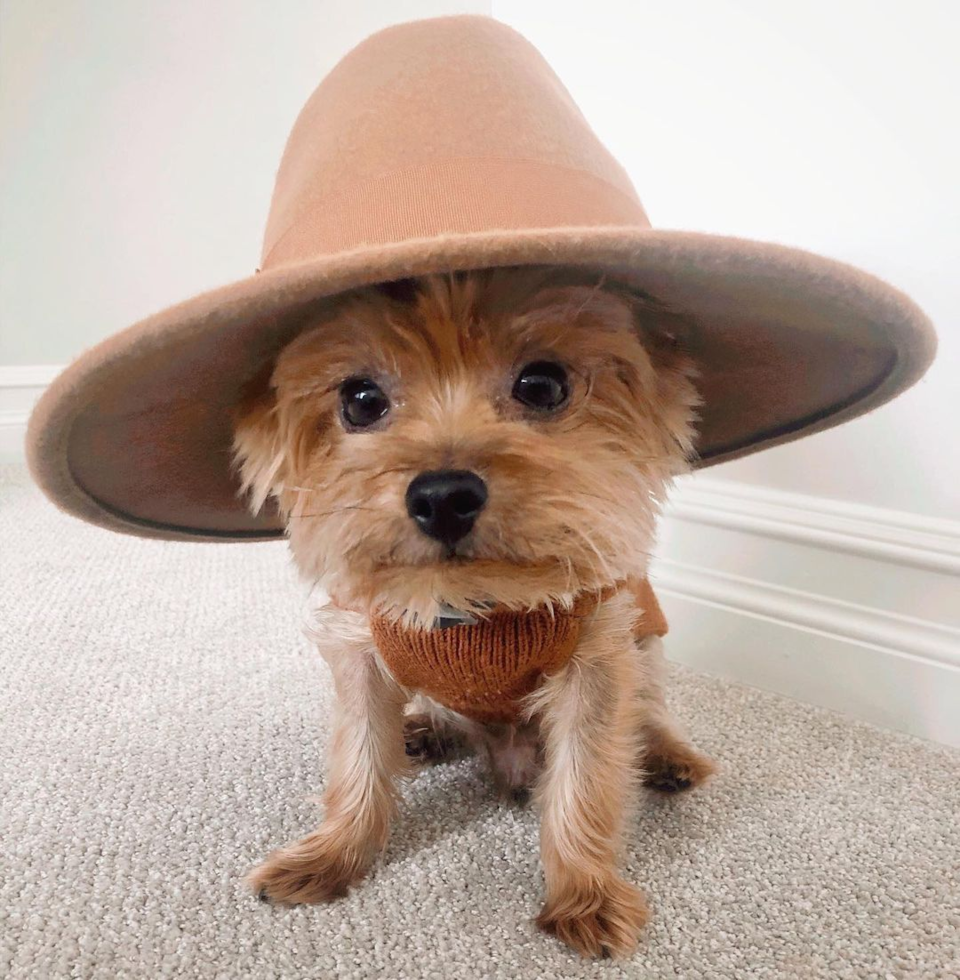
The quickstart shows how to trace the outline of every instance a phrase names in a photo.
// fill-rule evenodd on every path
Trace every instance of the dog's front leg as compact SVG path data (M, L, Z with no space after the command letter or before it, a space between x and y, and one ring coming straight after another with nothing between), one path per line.
M396 804L395 777L405 769L406 761L402 729L404 694L383 671L363 623L358 616L354 621L337 623L340 628L326 633L318 644L333 673L338 702L330 750L328 785L323 797L326 817L317 829L298 842L273 853L250 874L248 881L261 897L284 903L311 903L327 901L345 894L349 886L362 878L385 843Z
M536 791L541 813L541 853L546 883L546 900L536 924L578 951L589 956L624 955L633 949L648 915L642 894L619 875L616 864L619 840L627 802L633 796L637 738L633 703L642 680L631 634L633 610L627 597L617 596L605 603L585 625L575 656L563 670L548 678L536 693L530 706L540 713L544 742L544 767Z

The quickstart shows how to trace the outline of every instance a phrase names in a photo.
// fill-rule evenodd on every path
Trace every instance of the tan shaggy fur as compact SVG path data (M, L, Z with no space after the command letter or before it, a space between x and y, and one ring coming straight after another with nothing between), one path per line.
M518 724L485 725L459 716L393 681L380 658L369 627L373 613L408 624L432 622L443 603L465 610L569 607L577 596L645 573L659 507L672 478L685 469L690 454L697 399L690 364L674 338L683 323L659 304L591 274L543 269L503 269L403 281L348 294L332 305L282 351L270 375L254 385L237 413L234 451L253 509L274 497L287 523L291 549L301 574L333 599L315 613L314 636L335 677L339 703L323 822L313 835L270 856L250 877L260 895L283 903L330 900L362 876L385 841L395 804L395 778L406 771L405 734L408 753L433 758L458 741L484 747L500 789L515 796L532 787L542 818L542 854L548 892L538 924L585 955L624 954L632 949L648 914L641 894L617 874L617 843L636 778L665 791L697 785L713 768L676 731L664 707L658 638L635 642L631 630L635 615L628 595L616 593L587 618L573 658L529 696ZM419 529L405 509L405 490L420 472L444 469L470 470L483 477L490 495L473 528L452 553ZM554 413L533 412L512 398L514 380L524 364L547 359L566 368L571 394ZM354 377L371 377L387 395L391 409L372 427L352 431L340 414L340 385Z

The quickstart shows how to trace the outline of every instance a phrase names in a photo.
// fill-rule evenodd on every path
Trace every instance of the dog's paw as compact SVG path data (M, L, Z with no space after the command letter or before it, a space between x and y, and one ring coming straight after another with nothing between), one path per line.
M643 784L647 787L663 793L676 793L691 789L701 784L716 771L716 765L708 758L687 745L679 743L671 747L669 752L654 752L646 756L642 762Z
M443 762L457 755L464 746L463 740L457 733L438 729L431 717L425 714L407 715L404 720L404 739L406 756L420 763L426 764Z
M533 792L531 788L527 786L519 786L508 790L503 797L504 802L515 806L522 809L527 807L530 803L533 797Z
M630 954L636 947L640 932L648 920L649 912L645 899L639 890L619 877L612 876L603 883L556 896L545 904L536 922L539 928L554 936L574 950L587 957L621 957Z
M247 883L261 901L285 905L323 903L345 896L349 887L364 877L368 862L359 860L357 854L346 848L335 851L326 841L320 846L309 836L293 846L276 851L246 876Z

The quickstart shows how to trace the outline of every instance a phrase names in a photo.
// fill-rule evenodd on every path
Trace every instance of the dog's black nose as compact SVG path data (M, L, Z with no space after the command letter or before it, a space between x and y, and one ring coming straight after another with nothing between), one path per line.
M473 472L456 470L422 472L410 484L406 493L406 503L408 514L425 534L449 546L453 546L470 531L487 500L487 489L483 480Z

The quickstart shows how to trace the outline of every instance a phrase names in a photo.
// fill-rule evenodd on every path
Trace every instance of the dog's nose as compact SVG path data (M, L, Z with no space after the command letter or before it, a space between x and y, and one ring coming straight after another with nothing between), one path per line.
M421 472L410 484L406 493L406 503L408 514L425 534L449 546L453 546L470 531L487 500L487 488L483 480L474 472L458 470Z

